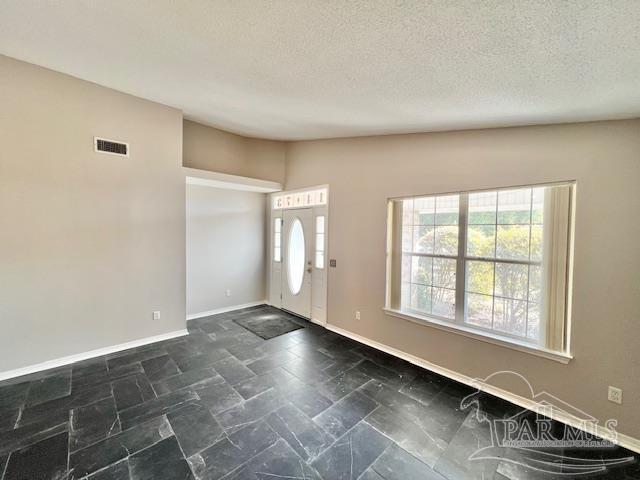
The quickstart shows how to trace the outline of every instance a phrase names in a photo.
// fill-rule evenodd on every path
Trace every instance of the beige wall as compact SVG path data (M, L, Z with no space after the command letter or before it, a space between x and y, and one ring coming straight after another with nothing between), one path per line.
M287 189L327 183L330 187L329 257L337 259L338 267L329 269L329 323L414 355L469 376L482 378L495 371L513 369L528 378L536 391L544 390L601 419L619 418L619 431L640 439L640 246L640 120L570 125L297 142L287 146ZM567 365L384 315L382 311L385 295L385 226L387 197L517 185L577 179L577 195L572 344L573 360ZM624 403L621 407L607 401L607 385L624 388ZM525 392L518 384L497 384L523 396ZM362 311L362 320L354 321L354 310Z
M288 189L327 183L330 187L330 257L339 260L337 269L329 269L329 323L470 376L483 377L497 370L512 369L525 375L537 391L545 390L599 418L619 418L619 430L640 439L640 350L638 346L640 335L640 219L640 120L585 124L299 142L289 144L245 138L186 121L184 125L184 166L282 182L286 171ZM0 371L184 328L185 306L185 185L181 169L183 124L180 111L0 56L0 246ZM576 180L578 186L573 303L572 352L576 358L566 365L383 315L384 291L386 198L396 196L557 181ZM131 142L130 159L93 153L93 135ZM608 384L624 388L624 403L621 407L605 400ZM523 395L521 385L497 384ZM152 321L152 310L162 311L161 321ZM362 311L362 320L354 321L354 310Z
M284 183L285 171L285 143L281 142L244 137L186 120L184 120L184 166L187 167Z
M214 188L205 186L187 185L187 293L187 314L192 315L231 306L263 301L265 297L265 233L266 195L262 193ZM231 296L226 297L226 290L231 290Z
M56 358L185 328L185 188L182 168L182 112L25 63L0 56L0 322L0 372ZM94 135L130 142L131 154L129 158L93 153ZM161 320L152 321L153 310L161 310Z

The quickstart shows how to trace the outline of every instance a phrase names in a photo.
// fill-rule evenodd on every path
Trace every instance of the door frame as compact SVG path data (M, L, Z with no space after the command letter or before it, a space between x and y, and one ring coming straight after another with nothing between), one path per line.
M310 208L312 212L311 250L310 255L312 259L311 294L311 316L309 320L323 326L327 324L328 275L329 261L329 199L329 185L318 185L310 187L273 193L268 196L268 238L267 245L268 251L266 256L268 265L267 272L267 293L268 303L277 308L282 308L282 287L286 275L283 271L284 240L282 222L280 229L280 250L281 262L274 261L275 247L275 226L276 218L282 220L284 211L289 209ZM318 268L316 262L317 240L316 219L319 215L324 217L323 253L324 263L323 268ZM312 202L308 204L305 194L324 191L324 202L317 204ZM282 199L296 199L288 206L284 206ZM281 199L282 207L276 207L276 199Z

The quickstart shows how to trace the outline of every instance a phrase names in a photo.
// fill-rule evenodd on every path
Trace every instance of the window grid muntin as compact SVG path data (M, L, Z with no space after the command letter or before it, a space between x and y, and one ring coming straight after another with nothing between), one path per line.
M321 270L325 268L325 255L326 219L325 215L317 215L315 218L315 249L314 262L315 268Z
M282 259L282 217L275 217L274 219L273 256L273 261L277 263L281 263Z
M408 291L410 298L412 291L412 285L423 285L413 282L413 256L422 256L431 258L431 280L433 284L433 258L447 258L455 260L458 265L462 260L463 279L456 273L456 288L454 293L462 286L462 297L461 315L458 314L458 295L455 295L455 318L445 317L433 314L433 291L434 285L430 285L431 291L430 313L409 308L419 314L424 314L450 322L461 323L482 330L525 341L539 343L539 338L529 337L529 320L532 307L536 310L538 318L538 335L541 330L540 325L540 302L531 302L531 266L542 266L542 260L532 260L532 244L533 226L543 227L543 223L534 223L533 209L534 205L534 191L544 191L545 187L530 186L519 189L509 189L513 191L524 189L529 189L529 223L499 223L500 189L493 191L462 193L458 194L458 222L447 226L458 226L458 245L463 238L464 244L463 248L459 248L458 256L435 254L435 227L433 238L433 253L415 252L414 229L420 226L443 226L436 223L437 213L437 198L450 195L437 195L402 199L403 203L401 251L402 258L409 255L412 259L409 263L409 282L401 281L401 305L406 305L402 292ZM468 261L485 261L493 264L493 286L491 320L491 328L489 329L467 321L468 309L467 293L477 294L466 290ZM497 263L527 265L527 278L525 299L516 299L495 295L496 279L496 267ZM528 249L527 260L498 258L498 225L513 226L528 226ZM525 321L522 335L515 334L496 328L495 321L495 310L496 298L517 302L523 302L525 310ZM469 213L468 198L475 193L491 193L495 191L495 223L469 223L468 217ZM494 226L493 257L472 256L467 254L468 246L468 231L471 226ZM434 210L432 214L433 222L427 224L416 222L415 201L423 198L433 198ZM407 202L411 202L411 224L407 225L405 221L406 216L404 210ZM411 237L411 251L406 251L405 246L405 234L409 226ZM413 299L409 298L408 302L410 307ZM408 289L402 288L407 283ZM490 296L485 294L479 295Z
M465 250L465 257L478 259L489 258L516 263L529 261L531 262L542 263L542 259L536 261L533 257L533 237L534 227L540 228L543 234L544 218L542 218L540 222L534 221L534 200L536 192L544 192L547 187L533 186L504 190L487 191L466 193L467 197L491 193L496 193L496 198L494 214L495 223L481 223L475 222L471 223L467 222L466 228L481 227L494 227L493 256L487 257L479 255L473 255L469 254L469 242L467 242L467 247ZM529 190L529 223L501 223L499 219L500 194L504 192L509 193L524 189ZM498 234L500 226L505 227L528 227L528 247L527 258L507 258L498 256Z
M532 260L532 243L533 227L541 224L534 224L533 210L534 200L534 192L542 190L546 187L526 187L521 189L495 190L495 224L483 223L467 223L466 228L468 232L470 227L482 225L495 226L493 247L494 253L494 258L486 258L468 255L468 241L465 250L464 260L465 264L465 287L464 296L465 300L463 322L474 326L474 328L480 326L469 321L467 294L487 295L483 293L467 290L468 278L468 262L473 261L483 261L493 264L493 284L491 320L491 330L503 334L509 334L522 340L533 341L539 340L528 335L531 304L539 308L539 302L530 302L531 289L531 266L541 266L542 262ZM529 230L528 239L528 260L519 260L502 258L498 258L498 233L500 225L507 226L528 226ZM514 265L527 265L525 299L518 299L496 294L497 268L498 263ZM509 193L525 189L529 190L529 201L528 224L520 223L500 223L500 193ZM524 302L525 307L523 335L513 334L497 327L495 323L496 319L496 299L509 300L513 302ZM477 192L485 195L493 192ZM468 193L469 197L475 193ZM540 329L538 324L538 334Z
M528 337L529 306L530 288L531 268L531 264L527 268L527 279L526 294L525 315L524 336ZM531 260L532 254L532 243L533 217L533 195L534 189L531 187L530 198L529 225L529 260Z
M402 234L401 245L402 259L409 258L408 266L409 270L408 281L401 280L401 291L408 292L409 298L405 299L401 292L401 303L408 306L409 310L421 314L426 314L450 322L455 320L457 308L456 295L456 289L434 284L434 260L441 259L447 259L455 261L456 281L457 283L457 276L458 255L435 254L437 227L455 227L459 230L456 239L456 248L458 248L460 229L460 221L459 194L452 195L439 195L402 199ZM457 207L458 211L455 222L447 223L438 223L438 198L452 198L458 196ZM444 316L434 313L434 289L453 292L453 317ZM416 258L430 258L430 285L425 284L414 281L414 260ZM433 229L431 241L431 253L417 251L416 228L425 227ZM413 295L415 287L424 287L429 293L429 311L414 308ZM419 216L416 209L416 201L424 201L428 204L433 204L427 209L422 208ZM407 244L406 237L410 238L411 249L406 249ZM430 221L421 221L425 214ZM407 218L411 218L411 224L404 223ZM453 208L445 204L444 210ZM407 205L409 205L410 213L406 212Z

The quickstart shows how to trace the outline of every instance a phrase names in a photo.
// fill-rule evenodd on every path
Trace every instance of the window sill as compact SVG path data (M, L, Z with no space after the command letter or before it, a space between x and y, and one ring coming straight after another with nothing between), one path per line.
M552 360L565 364L569 363L573 356L567 353L553 351L513 339L487 333L480 333L472 328L468 328L464 326L451 324L434 318L412 314L393 309L383 308L383 310L387 315L399 318L422 325L435 328L507 348Z

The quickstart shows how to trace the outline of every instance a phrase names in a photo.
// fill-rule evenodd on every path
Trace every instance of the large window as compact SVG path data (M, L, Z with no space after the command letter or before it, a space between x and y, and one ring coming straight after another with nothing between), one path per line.
M557 351L565 351L569 247L573 184L563 184L395 199L390 201L389 268L387 309L426 320L434 320L476 332L518 341Z

